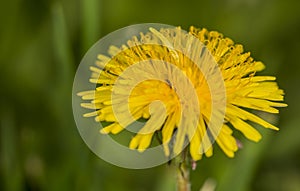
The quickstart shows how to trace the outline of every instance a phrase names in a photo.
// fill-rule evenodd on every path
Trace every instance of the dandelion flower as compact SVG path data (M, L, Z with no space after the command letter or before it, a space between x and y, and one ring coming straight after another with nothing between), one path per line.
M142 152L150 146L154 135L160 132L165 155L169 157L170 153L179 154L185 144L186 138L189 142L190 157L195 161L199 160L204 153L208 158L214 153L211 145L204 149L206 143L211 143L215 141L228 157L233 157L238 148L237 142L232 134L234 129L239 131L248 139L255 142L261 140L261 135L249 122L255 123L269 129L278 130L278 128L249 111L256 110L271 113L278 113L277 107L283 107L287 105L282 103L284 92L280 89L272 76L257 76L256 72L263 70L265 66L262 62L256 61L251 57L249 52L244 52L242 45L236 44L230 39L217 32L191 27L187 35L182 33L181 28L173 28L156 30L152 28L145 34L141 33L139 38L135 36L121 47L110 46L108 52L111 56L99 55L95 66L90 67L92 74L89 82L97 84L95 89L78 93L88 103L81 103L82 107L92 110L91 112L84 114L84 117L94 117L97 122L106 121L112 123L99 131L103 134L118 134L136 120L143 118L147 120L145 124L130 141L129 148ZM210 61L202 60L202 65L200 70L192 59L187 58L186 54L196 57L201 54L204 49L208 51L216 63L222 77L222 83L225 89L225 112L221 122L221 127L216 131L208 126L212 115L212 92L207 81L209 77L204 75L205 70L210 70ZM192 92L187 88L191 84L197 97L197 105L190 105ZM190 35L203 43L203 47L192 46ZM116 117L116 111L125 113L128 109L131 117L125 114ZM138 67L130 69L136 63L144 63ZM194 131L189 127L196 125ZM127 72L131 75L121 75ZM121 84L116 89L116 83ZM184 108L187 114L182 114ZM167 72L160 72L162 68ZM139 83L132 82L139 79ZM181 88L184 93L179 93ZM184 80L185 76L189 80ZM178 71L172 67L176 67Z

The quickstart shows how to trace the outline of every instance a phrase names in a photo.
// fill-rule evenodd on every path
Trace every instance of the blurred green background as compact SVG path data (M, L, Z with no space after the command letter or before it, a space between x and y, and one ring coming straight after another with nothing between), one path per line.
M244 148L236 153L236 158L230 160L216 147L214 156L210 159L205 158L198 162L197 170L191 173L192 191L198 191L208 176L217 182L217 191L248 191L252 190L275 191L300 191L300 120L299 113L300 103L297 99L300 95L299 83L300 67L299 57L300 51L300 1L292 0L220 0L202 1L198 0L172 1L154 0L150 1L132 0L21 0L9 0L0 2L0 82L1 88L0 101L1 105L0 112L1 121L0 138L0 190L50 190L72 190L133 191L175 191L175 185L173 171L166 164L152 169L138 170L123 169L109 164L95 156L84 143L79 134L73 120L71 102L72 81L77 67L88 48L100 38L116 29L136 23L155 22L182 26L185 30L191 25L217 30L230 37L236 42L244 44L245 49L251 52L253 57L264 62L267 67L263 73L277 76L278 84L286 91L286 102L290 107L282 109L279 119L269 115L264 116L278 125L282 129L277 133L257 127L265 136L258 145L243 138Z

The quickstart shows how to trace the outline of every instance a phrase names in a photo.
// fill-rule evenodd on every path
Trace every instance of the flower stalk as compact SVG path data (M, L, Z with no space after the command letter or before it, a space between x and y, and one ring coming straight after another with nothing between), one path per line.
M175 162L177 167L177 191L189 191L191 190L191 186L189 178L190 178L189 174L189 170L188 165L189 167L188 160L188 151L186 147L181 154L175 158Z
M185 163L181 163L178 167L177 172L177 191L190 191L190 187L189 174L189 170L186 165Z

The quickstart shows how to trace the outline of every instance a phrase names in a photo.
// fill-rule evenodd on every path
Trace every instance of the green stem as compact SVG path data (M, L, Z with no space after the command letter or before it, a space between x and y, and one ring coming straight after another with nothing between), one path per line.
M189 170L185 164L186 163L182 163L178 166L177 173L177 191L190 191L190 187L189 174Z
M180 155L177 158L176 163L175 161L177 168L177 191L188 191L192 190L189 188L191 187L189 177L189 173L188 162L186 161L190 161L188 159L188 150L186 149L184 149Z

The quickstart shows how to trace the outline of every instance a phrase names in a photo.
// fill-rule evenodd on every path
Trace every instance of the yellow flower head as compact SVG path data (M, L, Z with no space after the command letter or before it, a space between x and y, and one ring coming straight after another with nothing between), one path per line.
M110 57L99 55L95 66L90 67L92 74L89 82L97 84L96 89L77 93L84 100L89 100L88 104L83 102L80 106L93 110L83 116L88 117L95 117L96 122L105 121L112 123L99 131L103 134L117 134L139 119L146 119L144 126L138 129L135 135L130 141L129 148L136 149L141 152L150 147L154 134L161 134L161 139L165 155L178 154L188 145L193 160L200 160L203 153L208 157L212 155L212 144L215 140L227 156L233 157L238 148L236 139L232 135L232 128L239 130L247 138L256 142L261 139L261 134L247 122L251 121L269 129L279 129L249 111L249 109L258 110L270 113L278 113L277 107L286 107L285 103L280 103L283 99L283 90L279 89L274 76L255 76L256 72L264 69L263 63L254 61L249 52L244 53L242 45L236 44L230 39L217 32L191 27L188 33L184 33L179 27L157 30L151 27L146 34L141 33L139 37L134 37L121 47L111 46L108 51Z

